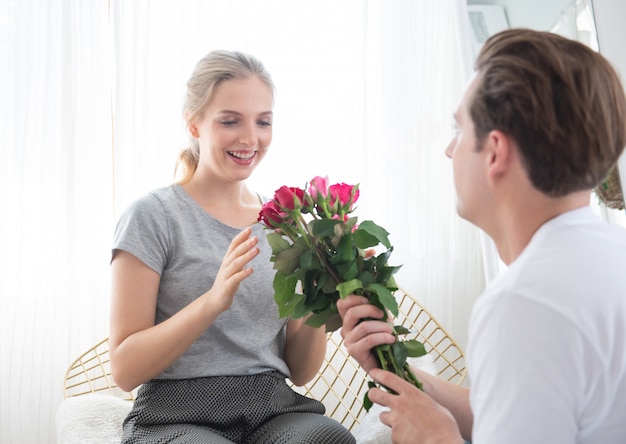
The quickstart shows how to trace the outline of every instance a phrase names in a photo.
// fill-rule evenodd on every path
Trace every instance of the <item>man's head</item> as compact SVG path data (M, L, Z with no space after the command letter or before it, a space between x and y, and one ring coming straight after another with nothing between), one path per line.
M551 33L522 29L499 32L486 41L476 61L476 77L468 108L474 125L478 149L491 130L499 130L515 140L519 148L524 166L534 187L552 197L560 197L576 191L592 189L605 178L609 170L617 161L626 144L626 97L618 76L611 64L599 54L582 44Z

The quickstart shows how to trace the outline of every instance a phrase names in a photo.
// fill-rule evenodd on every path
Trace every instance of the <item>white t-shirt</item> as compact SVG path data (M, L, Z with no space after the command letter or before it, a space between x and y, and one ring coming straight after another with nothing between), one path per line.
M546 223L536 232L528 246L506 271L493 282L475 304L469 327L468 368L471 381L470 400L474 416L472 443L477 444L534 444L539 443L626 444L626 229L602 222L588 207L566 213Z

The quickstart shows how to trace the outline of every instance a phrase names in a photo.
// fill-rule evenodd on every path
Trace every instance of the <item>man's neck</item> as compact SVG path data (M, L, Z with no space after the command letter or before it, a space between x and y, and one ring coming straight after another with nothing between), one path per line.
M590 205L590 190L571 193L563 197L553 198L543 195L538 198L529 199L525 202L506 205L499 212L499 230L491 235L496 245L499 254L503 262L508 265L516 259L527 246L538 229L547 222L567 212Z

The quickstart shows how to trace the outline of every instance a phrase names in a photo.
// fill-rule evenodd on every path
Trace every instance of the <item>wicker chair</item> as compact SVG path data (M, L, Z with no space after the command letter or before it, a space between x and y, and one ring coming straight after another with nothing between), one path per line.
M326 359L317 376L306 386L293 388L298 392L319 400L325 404L328 416L332 417L350 429L359 423L366 412L362 406L363 397L368 388L366 375L354 360L349 357L344 347L338 331L328 335L328 343ZM454 383L461 384L466 377L465 359L462 350L425 308L404 291L400 290L396 292L400 312L398 319L407 328L415 332L412 337L422 341L432 357L439 376ZM134 400L135 394L122 391L115 385L110 372L108 337L97 344L74 361L67 370L64 383L64 394L65 398L83 395L89 393L106 393L129 400Z
M67 370L64 381L64 398L78 396L90 393L103 393L110 394L128 400L134 401L135 397L134 393L125 392L117 386L113 380L110 369L109 346L108 338L105 338L97 344L84 353L71 364Z

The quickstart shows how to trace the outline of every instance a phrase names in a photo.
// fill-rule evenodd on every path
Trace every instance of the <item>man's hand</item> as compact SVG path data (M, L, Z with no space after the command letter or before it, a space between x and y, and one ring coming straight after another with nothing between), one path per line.
M351 295L337 301L337 307L343 322L341 333L347 351L360 365L367 372L379 366L372 350L376 346L382 344L394 344L395 338L392 333L392 327L385 322L376 319L383 319L384 312L368 302L367 297Z
M464 443L455 419L449 411L434 401L431 397L408 382L390 372L379 369L373 369L368 373L377 382L398 394L393 394L378 388L369 389L369 399L373 402L391 409L380 414L380 421L392 428L392 444L422 444Z

